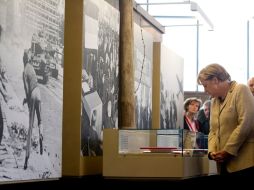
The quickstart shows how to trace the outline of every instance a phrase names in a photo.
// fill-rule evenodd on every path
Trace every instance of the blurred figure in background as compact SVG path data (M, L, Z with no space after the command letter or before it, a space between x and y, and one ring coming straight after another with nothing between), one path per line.
M250 88L251 91L254 97L254 77L251 77L248 81L247 83L249 88Z
M205 149L209 148L208 147L208 136L210 128L210 108L211 102L210 100L206 100L203 104L202 108L199 111L197 117L197 121L198 119L200 126L200 130L198 131L202 132L200 134L200 148Z
M198 120L197 119L197 114L199 110L202 105L202 100L195 97L189 97L191 98L187 98L184 102L184 112L185 110L184 117L184 139L184 143L183 147L186 149L193 149L200 148L200 140L198 133L200 130L200 125Z
M201 131L204 135L208 135L209 133L210 124L209 126L210 118L210 106L211 102L210 100L206 100L203 104L202 108L199 111L197 117L198 122L199 120L200 126L200 133Z
M199 132L200 130L200 125L197 119L197 114L202 104L202 101L199 99L195 97L189 97L191 98L187 98L184 103L184 111L185 109L184 118L184 129L186 129L195 132Z

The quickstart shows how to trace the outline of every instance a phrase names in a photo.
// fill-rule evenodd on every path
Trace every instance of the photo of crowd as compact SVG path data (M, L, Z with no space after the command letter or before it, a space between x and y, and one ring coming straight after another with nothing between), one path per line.
M108 128L118 128L118 98L119 90L118 86L119 80L119 33L120 17L119 10L104 1L90 1L85 1L84 20L84 43L82 73L82 111L81 134L81 154L84 156L97 156L102 154L103 129Z

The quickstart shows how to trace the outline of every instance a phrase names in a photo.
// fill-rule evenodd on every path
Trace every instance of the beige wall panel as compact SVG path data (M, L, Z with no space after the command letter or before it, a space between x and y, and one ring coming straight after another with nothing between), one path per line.
M160 127L160 71L161 53L161 43L159 42L155 42L153 48L153 75L152 100L152 128L155 129L159 129Z
M97 156L95 157L81 157L80 164L80 173L81 177L83 175L91 175L102 174L102 156Z
M63 166L62 175L79 175L80 165L80 121L81 99L81 74L82 52L82 29L83 7L83 0L66 0L65 25L65 38L64 61L64 83L63 106Z

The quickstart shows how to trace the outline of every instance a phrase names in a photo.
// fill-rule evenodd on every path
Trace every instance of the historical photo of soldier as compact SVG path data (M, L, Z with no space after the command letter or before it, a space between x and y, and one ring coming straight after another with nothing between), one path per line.
M63 59L64 37L64 18L65 0L38 0L6 1L0 0L0 33L1 37L0 44L0 182L5 181L12 181L38 179L55 178L61 177L62 151L62 112L63 90Z

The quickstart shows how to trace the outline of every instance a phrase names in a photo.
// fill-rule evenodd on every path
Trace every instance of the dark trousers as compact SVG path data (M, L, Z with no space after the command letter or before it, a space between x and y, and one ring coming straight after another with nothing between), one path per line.
M254 166L252 167L247 168L245 169L230 173L228 172L225 165L223 163L221 166L221 175L225 176L234 177L246 177L246 178L250 177L254 177Z

